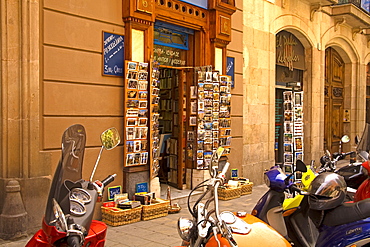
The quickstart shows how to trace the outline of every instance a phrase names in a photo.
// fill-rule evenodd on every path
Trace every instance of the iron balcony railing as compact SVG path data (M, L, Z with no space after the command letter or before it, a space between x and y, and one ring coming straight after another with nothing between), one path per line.
M370 12L370 0L339 0L338 3L339 4L346 4L350 3L356 6L365 11L369 14Z

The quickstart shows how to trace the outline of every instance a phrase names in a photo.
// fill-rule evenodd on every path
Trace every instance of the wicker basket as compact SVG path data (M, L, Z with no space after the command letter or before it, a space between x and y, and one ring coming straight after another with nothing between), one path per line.
M141 216L142 206L141 206L131 209L121 209L114 207L101 207L102 213L102 221L107 224L111 226L118 226L132 223L137 222L141 220Z
M218 188L218 198L221 200L228 200L238 198L241 196L241 187L236 187L238 188Z
M167 200L165 200L157 198L157 199L149 205L142 205L142 215L141 219L144 220L150 220L152 219L161 217L169 215L168 214L169 206L170 202Z
M250 183L241 184L241 195L245 195L253 193L252 192L253 182L248 182Z

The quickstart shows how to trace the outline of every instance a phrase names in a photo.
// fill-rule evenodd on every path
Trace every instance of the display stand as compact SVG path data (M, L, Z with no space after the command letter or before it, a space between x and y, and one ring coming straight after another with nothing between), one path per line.
M284 103L284 168L286 173L288 174L292 173L295 169L295 164L298 159L303 161L303 97L303 91L297 91L286 91L283 93Z
M196 78L196 85L190 87L188 108L189 116L188 120L189 122L188 126L196 126L192 129L187 130L187 157L196 161L195 169L207 169L214 151L220 146L225 147L225 153L227 156L230 152L231 136L231 123L230 112L231 108L230 104L231 96L231 79L229 76L219 75L219 71L213 71L211 66L196 68L195 72Z
M126 155L124 155L124 166L146 165L148 162L148 124L149 126L148 115L148 63L141 63L129 61L125 61L125 82L124 93L125 97L124 112L124 125L125 135L123 136Z

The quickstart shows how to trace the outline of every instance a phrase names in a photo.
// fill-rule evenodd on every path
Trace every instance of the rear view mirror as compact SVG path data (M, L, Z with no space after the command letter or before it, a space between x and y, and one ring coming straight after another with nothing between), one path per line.
M355 138L355 144L358 145L360 141L360 139L358 135L356 135Z
M307 172L307 168L303 161L299 160L297 160L296 165L296 171L305 172Z
M112 128L105 130L101 135L101 139L102 145L105 149L110 150L116 147L120 142L120 136L118 131L116 128L112 127Z

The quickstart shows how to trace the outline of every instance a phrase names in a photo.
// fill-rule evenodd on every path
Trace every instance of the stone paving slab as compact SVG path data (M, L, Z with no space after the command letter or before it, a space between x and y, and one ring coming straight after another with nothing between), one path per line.
M126 225L114 227L108 226L105 247L141 247L143 246L148 247L172 247L182 243L177 231L177 221L179 217L186 217L190 218L190 214L185 203L181 204L182 210L176 214L169 214L168 216L146 221L142 221ZM219 201L220 211L244 211L250 213L261 196L267 191L267 187L263 184L258 186L254 186L252 194L242 196L238 198L226 201ZM13 247L24 246L32 236L27 236L29 237L14 241L10 241L0 240L0 246Z

